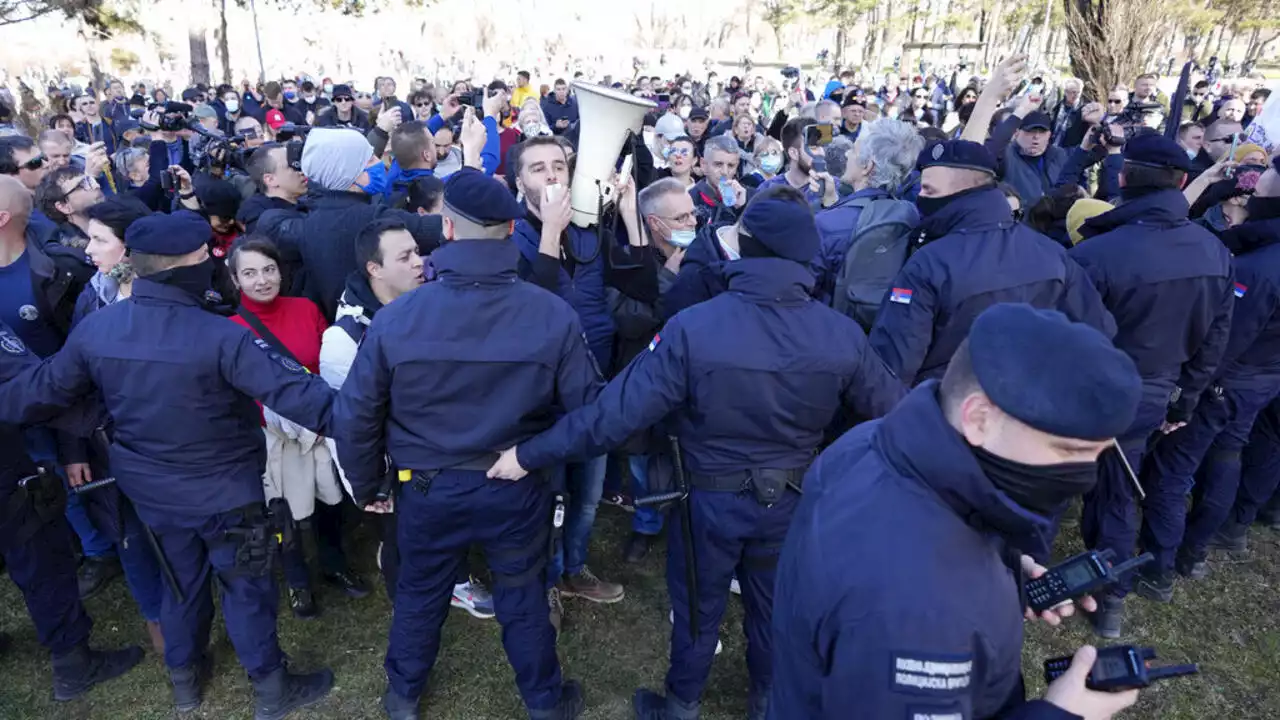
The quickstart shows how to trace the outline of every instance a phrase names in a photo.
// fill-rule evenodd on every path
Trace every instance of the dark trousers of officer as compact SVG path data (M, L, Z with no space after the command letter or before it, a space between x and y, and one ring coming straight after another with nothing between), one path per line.
M494 578L493 594L497 619L503 628L503 643L524 703L531 713L552 710L559 702L562 680L555 646L556 638L548 616L545 578L550 537L551 501L547 486L533 475L518 482L487 479L483 470L444 470L434 477L425 493L416 479L402 486L397 511L400 565L388 651L385 662L389 683L394 692L408 699L421 697L440 648L440 631L449 610L452 592L470 544L481 545Z
M1253 523L1259 513L1273 498L1280 483L1280 399L1272 401L1257 417L1247 445L1242 454L1242 465L1240 485L1229 520L1240 525L1247 526Z
M397 516L395 512L376 515L376 522L381 543L378 560L388 598L394 603L399 574L400 560L398 544Z
M698 582L697 641L691 641L682 512L672 512L668 540L667 583L674 616L671 638L671 663L666 680L666 691L688 704L699 701L711 667L729 594L730 581L736 575L741 586L751 698L766 697L773 679L771 628L776 565L792 516L801 496L789 488L772 507L761 504L750 490L741 493L693 489L690 495L693 540Z
M72 544L71 529L64 516L59 513L39 525L25 540L13 541L20 537L18 522L10 522L0 527L0 549L10 577L22 593L41 644L50 650L55 657L63 655L88 641L93 625L80 600L76 576L77 564ZM12 500L17 478L7 478L0 490L0 509ZM35 511L29 507L20 511L17 521L40 522L30 516Z
M342 545L344 504L329 505L316 499L314 512L311 517L296 524L298 538L281 557L286 582L291 589L311 589L311 570L306 561L303 537L308 534L315 539L317 557L322 573L335 574L347 571L347 562Z
M1147 492L1141 535L1143 548L1156 556L1155 570L1164 573L1172 571L1179 556L1192 561L1203 558L1208 541L1226 518L1235 499L1240 480L1241 452L1247 441L1256 416L1277 394L1273 383L1263 388L1224 387L1222 397L1216 397L1211 391L1203 396L1191 421L1187 426L1162 438L1153 450L1144 483ZM1186 513L1186 496L1195 483L1195 492L1192 512Z
M1140 525L1133 481L1116 451L1111 448L1100 456L1097 484L1084 498L1081 522L1081 534L1086 547L1095 550L1112 550L1117 564L1132 556L1138 538ZM1131 468L1137 471L1146 455L1149 439L1159 428L1166 412L1166 404L1143 403L1128 431L1118 439L1120 447ZM1131 588L1131 581L1127 578L1110 590L1110 595L1123 598Z
M165 663L170 668L189 667L200 661L208 644L214 612L211 584L212 577L216 574L222 591L221 606L228 634L240 661L252 680L262 679L282 665L282 656L276 632L278 592L272 573L255 576L236 565L237 543L226 537L226 532L244 525L244 516L239 510L207 516L141 513L155 533L165 558L171 567L184 601L180 604L171 591L164 592L161 614L161 625L165 640Z

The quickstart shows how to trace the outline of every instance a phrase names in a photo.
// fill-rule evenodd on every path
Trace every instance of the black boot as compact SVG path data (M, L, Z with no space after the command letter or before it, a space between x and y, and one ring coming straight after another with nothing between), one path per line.
M264 678L253 681L256 700L255 720L281 720L294 710L317 703L329 693L333 684L333 673L327 669L307 674L295 674L288 672L285 667L280 667Z
M1246 552L1248 548L1248 526L1230 521L1226 521L1210 540L1208 546L1212 549L1218 549L1230 552Z
M173 689L175 707L179 713L192 712L202 704L202 684L209 678L211 665L210 660L206 657L193 664L182 668L169 668L169 674Z
M1135 581L1134 589L1137 594L1152 601L1163 603L1171 603L1173 594L1174 579L1172 573L1154 572L1150 574L1144 572L1139 572Z
M383 707L389 720L419 720L418 708L419 702L418 698L408 699L399 694L389 686L383 695Z
M1201 580L1207 577L1210 573L1205 554L1203 553L1196 556L1179 554L1175 561L1175 569L1179 575L1192 580Z
M69 701L85 693L95 685L108 681L126 673L139 663L143 657L143 649L134 646L112 651L93 651L84 643L67 653L52 660L53 672L54 700L59 701Z
M630 536L624 551L624 562L629 563L637 563L643 560L649 552L652 544L654 540L654 536L633 532Z
M82 561L77 573L77 581L79 594L82 600L88 599L98 594L115 578L122 574L122 568L118 557L93 558L86 557Z
M548 710L529 710L530 720L575 720L582 712L584 705L583 694L580 684L572 679L563 683L560 698L555 708Z
M318 612L312 591L305 588L289 588L288 593L291 610L296 619L307 620L313 619L318 616Z
M633 697L633 706L635 710L637 720L700 720L700 702L684 703L673 695L663 696L646 689L639 689Z
M1096 634L1102 638L1115 639L1121 636L1123 627L1124 605L1124 598L1107 595L1097 599L1098 605L1098 610L1090 615L1090 620Z

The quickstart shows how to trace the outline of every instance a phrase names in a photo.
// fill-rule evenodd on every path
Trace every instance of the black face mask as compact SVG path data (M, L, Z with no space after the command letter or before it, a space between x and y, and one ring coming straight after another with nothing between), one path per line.
M937 213L950 203L966 196L991 189L993 185L983 185L945 196L933 197L917 196L915 203L923 218L927 218Z
M1249 198L1245 206L1248 221L1269 220L1280 216L1280 197L1260 197L1255 195Z
M212 258L207 258L202 262L195 265L171 268L146 276L148 280L180 289L203 303L206 298L206 293L211 291L214 268L214 262Z
M972 447L972 451L981 469L997 488L1007 495L1022 508L1043 516L1048 517L1062 510L1070 499L1088 492L1096 484L1098 468L1097 462L1082 462L1040 466L1023 464L999 457L979 447Z

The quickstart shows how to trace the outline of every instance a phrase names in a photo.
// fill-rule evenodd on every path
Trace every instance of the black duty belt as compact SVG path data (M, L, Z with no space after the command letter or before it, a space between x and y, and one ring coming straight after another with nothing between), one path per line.
M787 469L758 468L716 475L693 473L689 476L690 487L706 491L721 492L739 492L750 490L754 492L758 501L764 504L771 504L777 502L788 487L799 493L802 492L803 480L807 467Z
M401 483L412 483L415 488L425 494L429 489L431 484L440 473L449 470L453 470L483 472L487 471L497 462L500 457L499 453L489 453L479 457L470 459L444 468L423 471L403 469L399 471L398 476Z

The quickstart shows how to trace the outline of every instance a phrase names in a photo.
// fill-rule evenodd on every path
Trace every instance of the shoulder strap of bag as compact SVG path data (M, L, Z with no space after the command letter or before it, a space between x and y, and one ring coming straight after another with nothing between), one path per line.
M283 355L296 363L302 365L295 355L276 337L256 315L242 305L237 308L237 314L247 322L258 335L262 339Z

